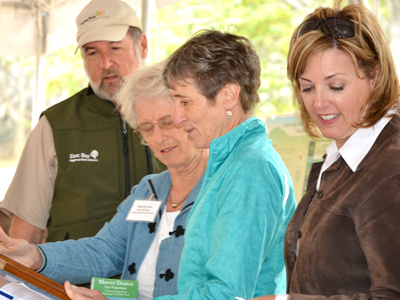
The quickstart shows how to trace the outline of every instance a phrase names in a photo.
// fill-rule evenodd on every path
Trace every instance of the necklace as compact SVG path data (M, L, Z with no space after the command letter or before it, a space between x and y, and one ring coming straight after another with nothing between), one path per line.
M190 192L180 201L176 203L172 202L171 195L171 189L168 195L168 202L171 204L172 208L176 208L177 207L181 204L186 201L190 193ZM171 184L171 188L172 190L172 186Z

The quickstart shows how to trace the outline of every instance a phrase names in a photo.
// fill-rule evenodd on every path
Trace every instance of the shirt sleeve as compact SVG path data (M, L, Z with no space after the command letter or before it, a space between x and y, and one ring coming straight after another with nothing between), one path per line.
M77 240L68 240L60 242L36 245L41 251L45 259L44 264L40 270L41 274L61 284L67 280L74 284L80 284L90 282L92 277L101 277L108 278L120 274L123 269L129 240L129 236L133 236L135 222L129 222L125 221L134 200L141 197L136 194L137 186L132 189L132 193L119 206L116 214L110 222L106 222L101 230L94 237L84 238ZM140 242L140 238L138 238L135 242Z
M46 117L42 116L38 123L29 136L24 148L13 179L5 195L4 199L0 204L0 208L4 213L10 217L15 215L30 224L43 230L45 230L51 207L54 190L54 184L58 166L54 143L52 130Z

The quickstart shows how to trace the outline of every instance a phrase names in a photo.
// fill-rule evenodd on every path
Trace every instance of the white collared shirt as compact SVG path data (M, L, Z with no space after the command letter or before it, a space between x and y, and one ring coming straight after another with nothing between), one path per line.
M322 166L318 179L316 189L319 190L322 173L327 169L341 156L354 173L358 166L368 153L383 129L391 119L391 117L382 117L374 126L366 128L358 128L348 139L339 150L334 140L326 149L327 156ZM391 110L386 114L389 115L395 113L395 110Z

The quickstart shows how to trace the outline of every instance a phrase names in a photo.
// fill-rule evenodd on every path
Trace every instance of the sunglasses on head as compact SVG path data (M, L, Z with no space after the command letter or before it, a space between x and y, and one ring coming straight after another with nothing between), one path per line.
M355 31L353 22L347 19L343 19L338 17L332 17L330 18L314 19L310 19L302 23L297 32L296 39L300 38L303 35L309 32L314 31L320 28L323 33L330 37L339 38L349 38L354 37Z

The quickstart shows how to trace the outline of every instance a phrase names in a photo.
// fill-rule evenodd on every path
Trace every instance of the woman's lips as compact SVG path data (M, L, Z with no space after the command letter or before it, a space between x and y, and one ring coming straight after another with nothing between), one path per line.
M174 147L168 147L161 150L160 152L164 154L167 153L171 152L176 146L172 146Z
M339 113L337 114L331 114L319 115L320 121L323 124L329 124L334 123L341 114Z

